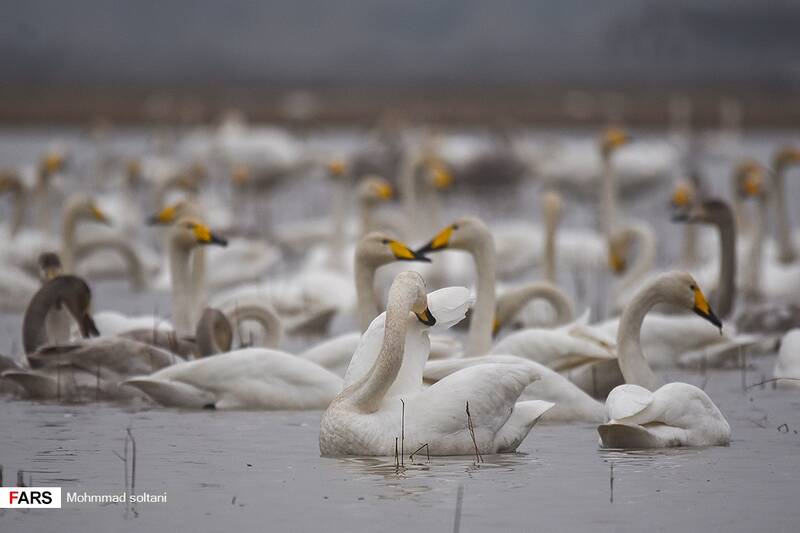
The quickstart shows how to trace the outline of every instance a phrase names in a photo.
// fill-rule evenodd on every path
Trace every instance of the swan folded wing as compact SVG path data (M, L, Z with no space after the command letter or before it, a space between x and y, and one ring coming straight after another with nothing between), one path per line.
M484 356L465 358L458 358L432 361L428 361L425 366L423 376L425 382L434 383L460 370L468 368L477 365L490 363L509 364L518 364L523 363L527 360L511 355L489 355Z
M611 347L605 344L596 342L581 336L575 337L563 330L529 329L513 333L503 339L492 348L491 353L496 354L510 354L542 364L556 370L565 370L590 361L615 359L616 355Z
M686 368L710 367L715 368L722 367L728 364L740 364L740 356L743 350L757 349L761 347L765 337L755 335L738 335L727 342L720 342L689 351L679 356L677 363L679 367ZM773 344L767 341L767 345Z
M336 375L313 363L289 354L273 350L251 348L223 354L199 360L182 363L166 368L148 377L158 380L174 381L193 386L211 394L217 408L303 409L324 408L342 388L342 380Z
M655 398L653 393L641 386L630 384L624 384L613 389L606 399L606 416L609 421L625 423L627 419L641 413L651 405L653 404Z
M523 362L522 364L493 363L474 365L456 372L442 379L413 398L413 409L427 411L426 422L431 428L441 432L456 432L464 430L466 426L466 403L469 402L470 414L476 433L490 430L492 438L508 420L511 415L514 405L525 388L540 377L535 368Z
M541 418L544 414L556 405L552 402L536 400L518 402L515 404L511 415L495 437L496 450L498 453L511 452L515 451L533 427Z

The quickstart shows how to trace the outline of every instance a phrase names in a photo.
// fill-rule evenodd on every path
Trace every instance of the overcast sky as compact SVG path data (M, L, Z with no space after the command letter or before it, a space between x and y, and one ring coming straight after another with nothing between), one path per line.
M4 6L0 20L0 83L41 85L87 83L166 85L205 83L239 85L248 83L361 85L382 84L485 84L559 81L614 83L714 82L739 81L800 86L800 0L327 0L246 1L242 0L21 0Z

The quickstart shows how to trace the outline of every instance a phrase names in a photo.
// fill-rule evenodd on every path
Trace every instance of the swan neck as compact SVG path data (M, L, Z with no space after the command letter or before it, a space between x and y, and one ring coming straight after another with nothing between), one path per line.
M357 255L354 268L359 324L362 333L366 331L372 321L380 314L376 300L374 286L375 266L371 264L364 258Z
M636 259L629 271L620 282L620 290L625 290L637 285L652 269L656 259L657 249L654 233L647 226L637 224L629 227L626 231L630 233L635 239L638 244Z
M642 352L640 336L644 317L655 304L661 301L658 292L658 284L654 283L638 293L625 309L620 320L617 342L619 366L626 383L639 385L651 391L657 390L658 382Z
M773 183L774 189L772 196L776 211L779 252L779 260L783 263L790 263L796 260L796 254L792 237L792 228L791 223L786 205L786 201L784 193L785 187L784 170L781 168L775 171L774 179Z
M61 259L64 271L70 273L74 267L73 261L77 227L79 217L77 204L70 204L63 215L62 228L62 248Z
M556 237L558 221L558 214L551 214L547 213L545 217L544 236L544 279L551 283L556 283Z
M361 410L370 413L378 410L386 394L396 379L402 365L405 345L405 339L408 328L408 322L412 301L410 293L406 292L399 294L390 294L390 298L386 313L385 322L384 339L378 356L367 374L358 382L351 387L349 395L354 405Z
M616 173L611 160L611 153L605 153L602 155L601 182L601 187L600 220L601 230L607 239L611 237L616 223L616 212L617 184Z
M507 306L503 313L507 316L500 317L498 312L498 320L502 323L514 316L527 304L532 301L537 299L541 299L547 302L554 310L556 314L555 325L561 325L569 323L573 320L573 313L572 306L569 299L564 292L559 289L558 286L548 282L534 282L516 290L506 297Z
M258 323L265 333L264 346L268 348L276 348L280 345L283 334L283 328L280 319L275 311L267 306L251 304L236 307L228 320L234 324L247 321L252 321Z
M486 233L476 246L471 250L475 263L477 275L476 302L473 308L465 351L467 356L478 356L487 354L491 347L496 300L495 287L495 278L496 260L494 242L491 234Z
M718 285L718 298L715 309L719 318L724 319L728 318L732 313L735 301L736 264L737 260L736 255L736 231L734 222L731 216L729 215L717 224L720 242L720 265Z
M180 336L190 335L192 330L192 323L189 308L191 301L188 273L191 250L184 248L172 243L170 247L170 267L172 286L172 303L174 327L177 334Z
M693 224L686 224L684 228L684 235L681 259L681 263L687 268L696 265L698 260L697 247L697 227Z
M758 199L757 208L757 213L754 219L753 226L752 237L746 260L746 267L743 273L744 277L744 287L747 294L752 297L757 295L760 289L764 234L765 234L765 225L767 213L767 203L764 197Z

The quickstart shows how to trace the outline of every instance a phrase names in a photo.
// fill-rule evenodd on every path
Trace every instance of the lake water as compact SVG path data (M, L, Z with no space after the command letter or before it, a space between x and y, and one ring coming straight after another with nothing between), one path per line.
M730 447L620 452L599 449L594 425L538 425L513 455L485 456L485 463L475 464L472 458L404 458L405 467L397 470L394 458L352 459L321 459L318 448L319 412L190 412L142 406L40 404L0 396L0 454L5 486L14 484L18 472L36 486L62 486L64 493L64 510L0 510L0 531L147 531L190 530L215 532L233 530L290 531L453 531L459 489L463 489L459 531L714 531L797 531L800 526L800 394L752 384L772 375L773 356L748 361L748 369L714 370L704 374L673 371L662 375L665 380L679 379L704 387L730 421L734 433ZM113 504L67 504L66 493L115 494L126 490L125 465L115 453L123 455L127 427L136 442L135 493L167 494L167 503ZM122 284L106 283L96 285L96 307L145 312L167 307L166 295L150 293L130 296ZM20 316L0 316L0 350L19 351ZM5 132L0 153L36 153L28 144L41 144L43 136L27 133L21 140ZM765 134L749 140L754 153L761 156L785 136ZM662 210L666 198L653 195L630 205L635 214L658 205ZM677 234L666 221L656 227L668 247ZM296 201L309 191L289 188L280 193ZM455 202L452 211L471 205L468 196ZM713 174L723 176L722 165L709 164ZM523 194L517 202L534 197L535 191Z

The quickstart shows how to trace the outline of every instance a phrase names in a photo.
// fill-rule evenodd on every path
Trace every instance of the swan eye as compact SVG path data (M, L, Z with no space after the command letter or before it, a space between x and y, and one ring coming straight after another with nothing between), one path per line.
M690 284L690 288L692 291L696 290L696 286L692 284L691 286Z
M452 227L453 230L458 230L459 228L458 224L453 224Z
M385 245L389 244L390 242L390 240L388 239L382 239L381 243Z

